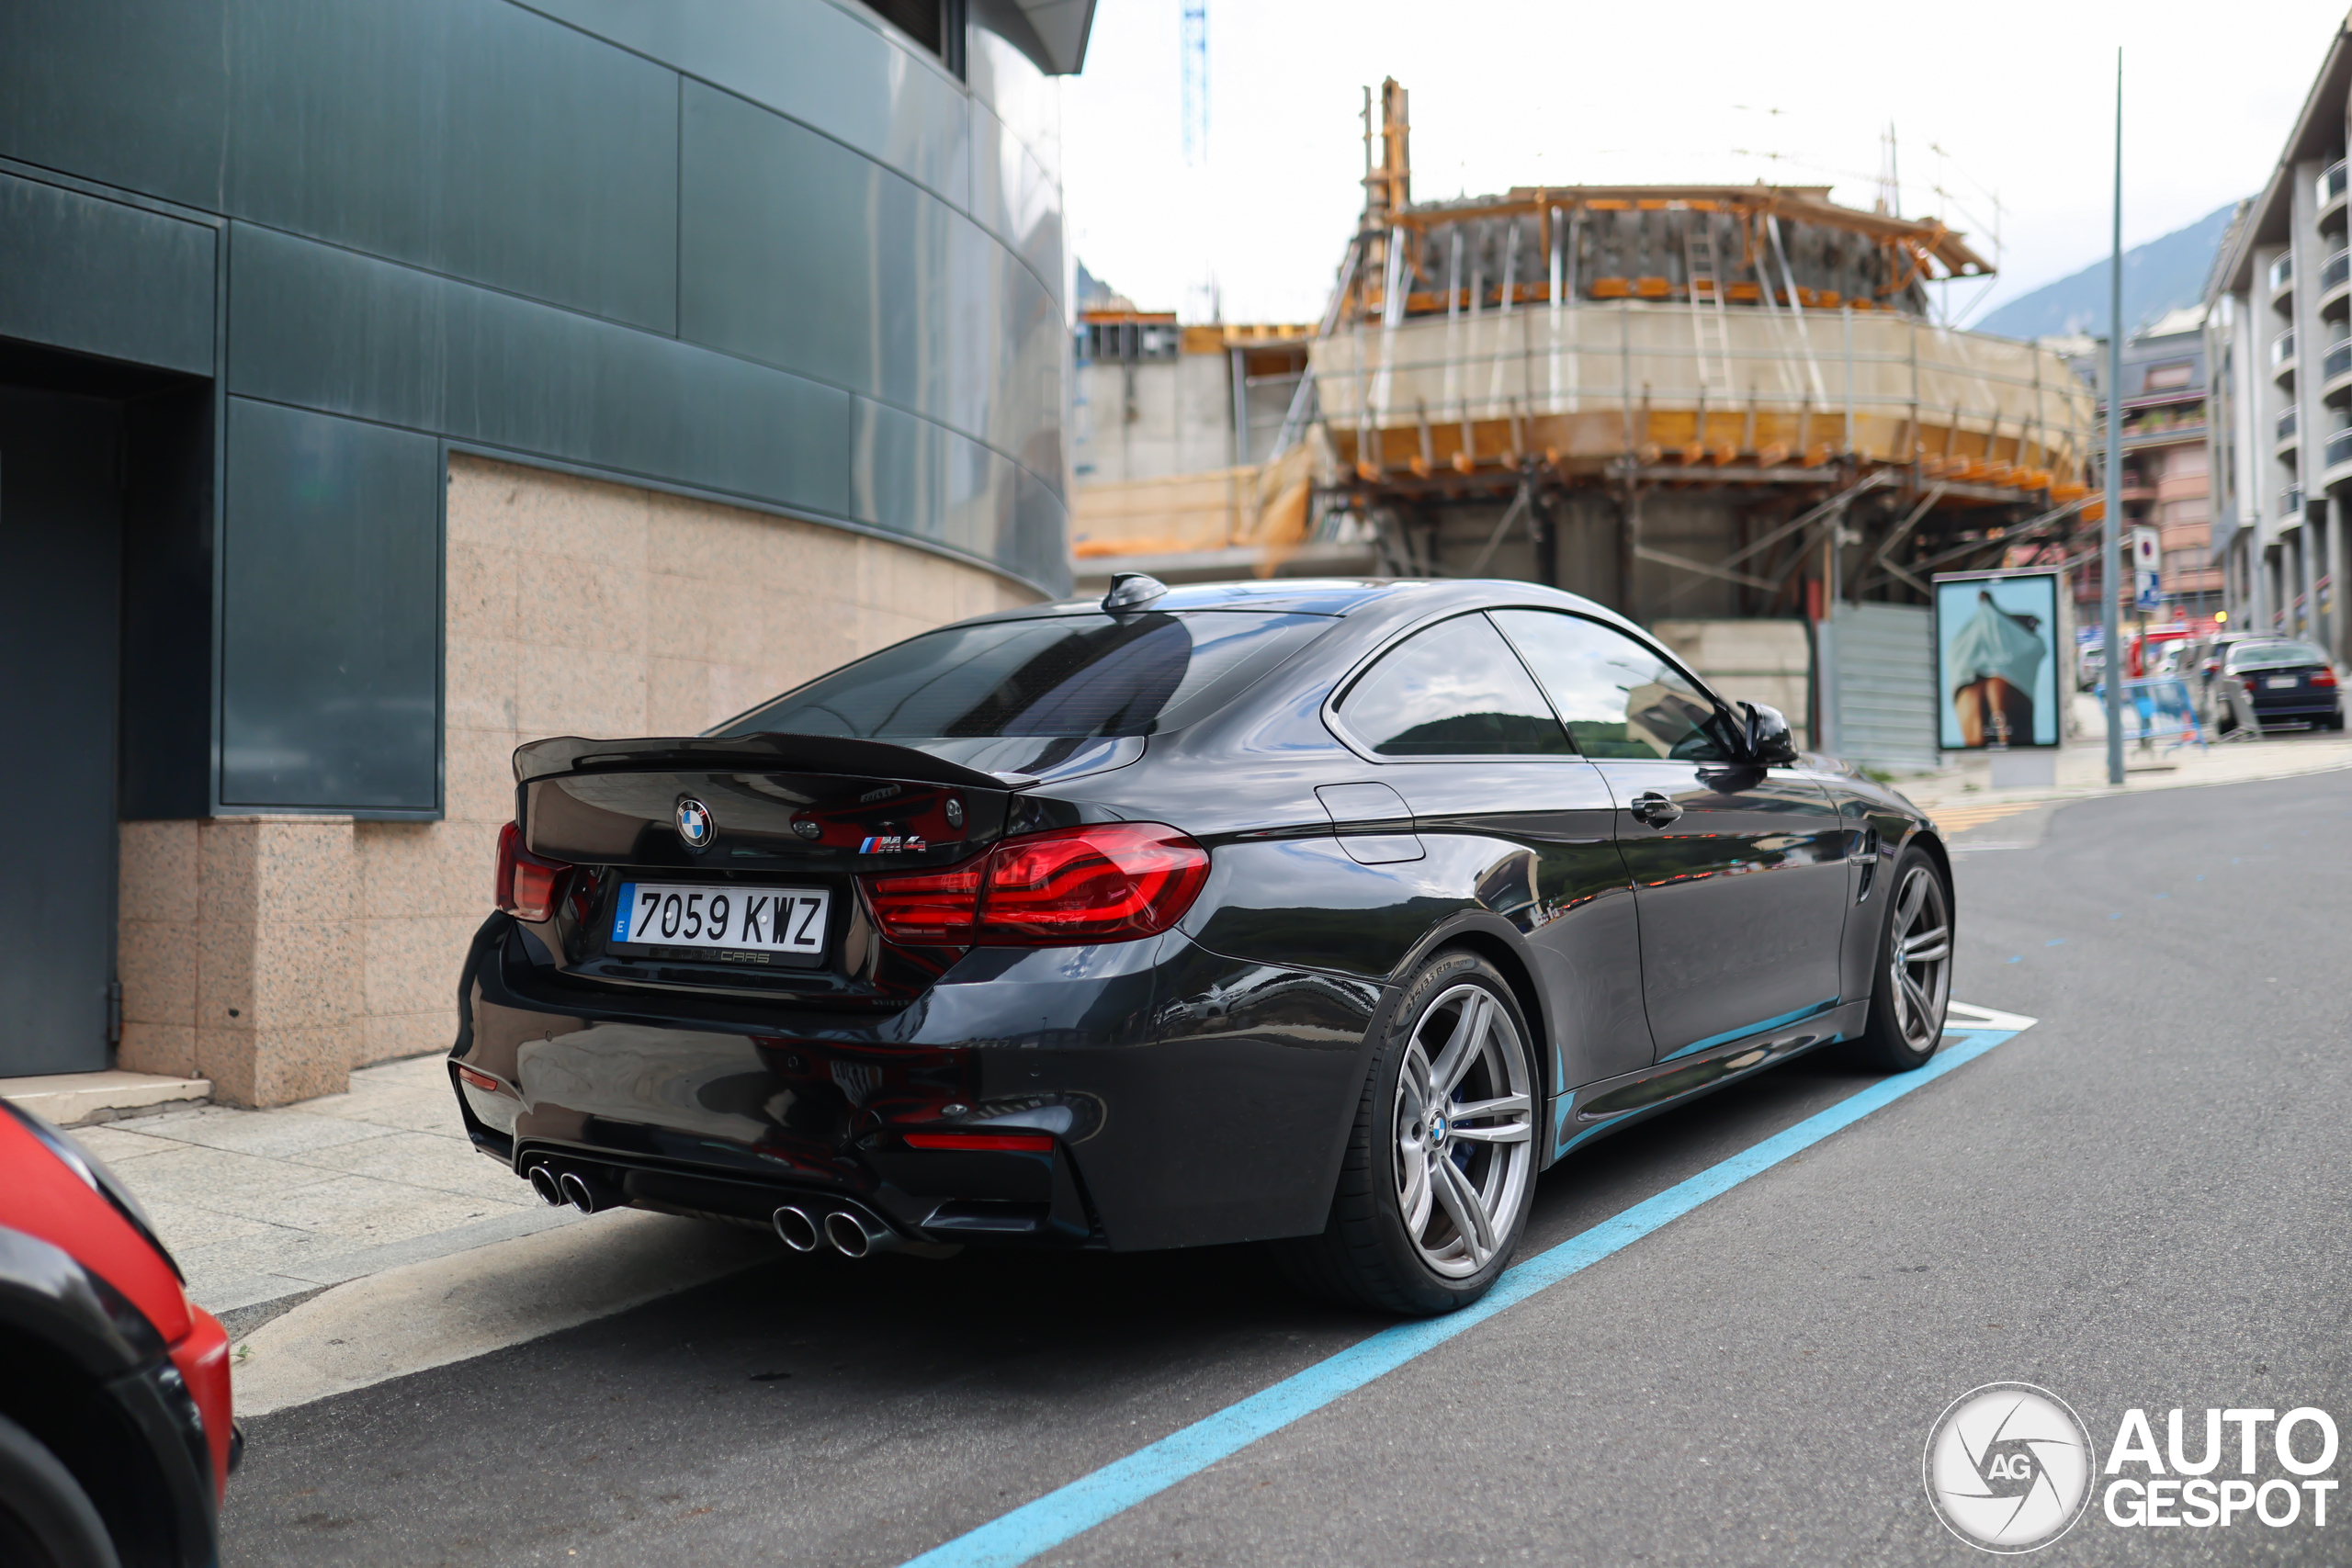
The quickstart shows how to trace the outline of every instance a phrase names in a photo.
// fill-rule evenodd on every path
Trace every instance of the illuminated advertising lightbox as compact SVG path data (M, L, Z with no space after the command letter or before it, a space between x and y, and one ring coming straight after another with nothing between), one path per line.
M1945 751L2057 746L2062 733L2062 693L2069 687L2060 657L2060 608L2064 600L2060 572L2047 569L1939 575L1934 581L1939 744Z

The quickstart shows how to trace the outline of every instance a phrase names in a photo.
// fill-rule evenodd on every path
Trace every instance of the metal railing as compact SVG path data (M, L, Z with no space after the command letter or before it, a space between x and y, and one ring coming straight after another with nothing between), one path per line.
M2340 340L2329 347L2323 360L2323 380L2328 380L2347 374L2352 374L2352 340Z
M2270 352L2270 363L2274 368L2290 362L2295 356L2296 350L2295 333L2291 329L2278 334L2272 342Z
M2346 160L2339 159L2320 173L2316 181L2316 192L2320 205L2324 206L2345 194L2346 187Z
M2276 423L2276 440L2283 442L2296 435L2298 428L2298 408L2291 404L2279 414Z
M2352 429L2336 431L2329 436L2324 448L2324 464L2328 468L2352 460Z
M2291 283L2293 276L2293 254L2290 251L2279 255L2270 265L2267 275L2269 289L2274 293L2288 287Z
M2344 284L2352 277L2352 249L2340 250L2325 260L2320 276L2320 288L2324 292Z

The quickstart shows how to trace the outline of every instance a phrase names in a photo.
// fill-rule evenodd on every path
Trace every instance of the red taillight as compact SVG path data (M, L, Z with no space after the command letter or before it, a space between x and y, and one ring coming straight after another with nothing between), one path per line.
M2259 683L2256 677L2250 675L2242 675L2239 679L2244 690L2250 695L2257 692Z
M1047 831L1005 840L982 856L943 870L864 877L868 903L886 938L913 945L1065 944L1127 940L1162 932L1182 916L1206 880L1209 854L1192 840L1159 823L1116 823Z
M1053 1150L1053 1139L1049 1134L1020 1133L911 1133L905 1134L905 1142L910 1147L919 1149L1047 1153Z
M884 934L892 941L913 945L968 945L972 941L979 890L988 859L985 855L949 867L933 871L863 878L871 909Z
M1190 906L1206 879L1209 855L1191 840L1160 824L1120 823L1049 831L1007 841L992 851L981 904L981 941L1001 942L1116 941L1155 934L1173 924Z
M2338 677L2330 670L2322 670L2312 672L2309 677L2309 685L2317 688L2335 688L2338 684Z
M571 864L535 854L521 846L519 824L511 822L502 827L498 846L494 894L497 908L528 922L543 922L551 919Z

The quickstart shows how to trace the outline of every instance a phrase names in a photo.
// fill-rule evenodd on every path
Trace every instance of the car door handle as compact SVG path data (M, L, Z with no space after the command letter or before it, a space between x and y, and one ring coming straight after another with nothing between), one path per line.
M1683 813L1683 808L1666 795L1656 792L1645 792L1634 797L1629 807L1632 815L1647 826L1661 828L1677 820Z

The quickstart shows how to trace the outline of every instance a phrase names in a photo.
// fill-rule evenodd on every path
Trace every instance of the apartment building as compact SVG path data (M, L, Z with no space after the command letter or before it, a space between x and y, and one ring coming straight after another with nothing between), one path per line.
M2156 527L2163 558L2159 585L2165 607L2188 617L2205 617L2224 607L2222 572L2212 564L2207 356L2203 309L2175 310L2127 341L2122 358L2122 499L2126 525Z
M2346 128L2352 109L2352 32L2339 27L2273 173L2226 238L2209 291L2207 343L2215 375L2208 446L2216 523L2214 552L2233 622L2324 641L2340 662L2352 659L2339 586L2346 577L2346 493L2352 493L2352 240L2347 239Z

